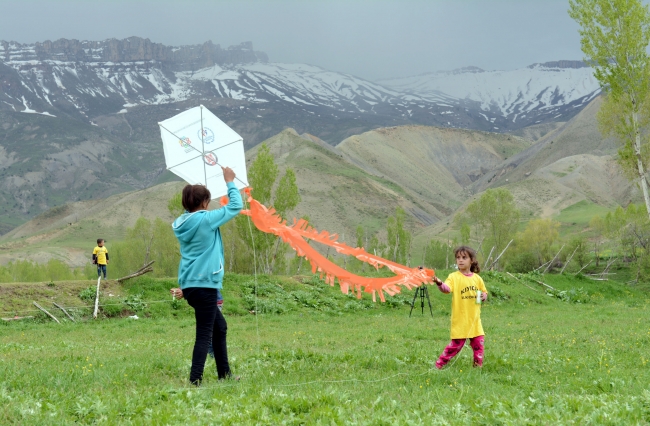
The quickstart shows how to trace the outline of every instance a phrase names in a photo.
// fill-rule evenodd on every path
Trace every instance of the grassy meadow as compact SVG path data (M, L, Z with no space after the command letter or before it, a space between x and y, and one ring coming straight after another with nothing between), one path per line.
M187 384L194 334L194 314L185 302L171 302L167 292L174 280L137 279L119 289L112 283L101 299L106 305L100 320L88 320L83 301L69 296L93 282L54 283L66 292L66 306L74 305L78 322L65 321L59 325L34 312L34 320L0 322L0 423L9 424L391 424L650 424L650 394L648 289L566 275L508 275L487 272L483 276L492 298L483 306L482 319L486 334L485 366L481 369L471 368L471 350L468 346L441 372L432 366L449 339L450 297L430 288L433 314L422 315L418 305L409 319L412 291L388 299L387 304L372 303L368 294L360 301L322 283L315 277L226 276L224 311L229 325L229 353L233 370L242 380L218 382L213 360L208 359L203 386L195 389ZM29 290L30 284L2 284L21 287L27 299L47 297ZM10 307L2 297L0 311L16 313L30 306ZM557 290L547 293L536 281L553 286ZM123 302L112 309L118 290ZM137 313L139 320L127 318Z

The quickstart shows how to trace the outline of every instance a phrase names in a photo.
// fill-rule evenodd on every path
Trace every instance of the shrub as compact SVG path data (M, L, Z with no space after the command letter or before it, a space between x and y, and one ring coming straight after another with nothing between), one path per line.
M85 302L89 303L93 303L95 299L96 295L96 288L92 286L82 290L79 294L79 298Z
M536 258L533 253L528 252L524 252L518 254L511 259L508 270L509 268L512 272L521 273L526 273L534 270L538 266L538 262Z

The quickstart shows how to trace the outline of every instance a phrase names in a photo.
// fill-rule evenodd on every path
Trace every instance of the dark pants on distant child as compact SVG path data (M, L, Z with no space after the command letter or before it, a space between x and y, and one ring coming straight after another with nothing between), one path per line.
M445 348L436 363L436 367L440 369L446 365L449 361L459 353L465 344L467 339L452 339L451 343ZM473 365L476 366L481 367L483 363L484 347L484 336L478 336L470 339L470 345L474 352L474 360Z
M104 279L106 279L107 273L107 265L105 264L97 264L97 268L98 278L101 277L101 276L103 272Z
M217 289L195 287L183 289L183 296L195 310L196 326L196 338L193 353L190 379L191 383L198 384L202 381L206 358L211 341L213 346L218 378L225 379L231 375L228 359L226 342L227 326L226 320L217 306Z

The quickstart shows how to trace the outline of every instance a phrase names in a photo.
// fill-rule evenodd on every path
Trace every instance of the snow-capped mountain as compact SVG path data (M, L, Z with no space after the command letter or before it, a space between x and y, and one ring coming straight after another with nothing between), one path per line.
M435 73L374 83L363 79L305 64L268 63L265 54L253 51L250 42L224 49L209 42L200 46L169 47L134 37L124 40L109 40L102 42L83 42L63 40L25 45L0 41L0 108L51 115L65 114L91 122L96 117L128 112L131 108L170 104L183 101L202 102L212 99L232 100L237 108L248 105L255 109L289 108L306 116L370 120L372 127L411 123L466 128L501 132L543 122L568 120L599 92L590 69L578 62L563 62L539 64L515 71L485 71L472 67L451 72Z
M487 122L497 120L489 112L506 119L516 127L518 122L527 125L548 121L563 120L570 116L573 110L582 108L600 92L600 87L593 75L593 70L580 61L557 61L532 65L526 68L508 71L485 71L476 67L467 67L455 71L431 73L405 78L382 80L382 84L397 91L408 93L420 98L437 101L442 93L456 100L469 100L479 103L482 115Z

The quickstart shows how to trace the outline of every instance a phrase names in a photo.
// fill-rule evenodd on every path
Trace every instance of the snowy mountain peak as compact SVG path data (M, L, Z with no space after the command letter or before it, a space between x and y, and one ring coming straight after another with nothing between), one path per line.
M67 114L91 123L93 117L126 112L134 106L160 105L191 100L223 98L240 102L297 108L303 113L356 120L361 119L392 125L397 122L468 128L501 132L543 122L568 120L600 92L590 69L579 61L548 62L510 71L488 71L472 66L451 71L430 73L417 76L372 82L346 74L304 64L268 63L265 54L254 51L250 41L224 49L209 41L201 45L170 47L137 37L131 37L123 40L85 41L63 39L31 44L0 41L0 108L24 112L32 111L54 115Z
M561 60L559 61L554 61L542 63L537 63L529 65L527 68L532 69L538 68L555 69L572 69L589 68L585 62L576 60Z

